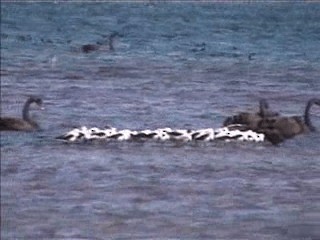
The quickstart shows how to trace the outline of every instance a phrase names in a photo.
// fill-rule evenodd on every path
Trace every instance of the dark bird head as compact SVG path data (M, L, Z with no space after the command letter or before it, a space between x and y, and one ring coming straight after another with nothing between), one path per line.
M30 104L34 103L41 109L43 109L42 104L43 106L43 102L41 98L40 97L31 95L31 97L30 95L26 103L27 105Z

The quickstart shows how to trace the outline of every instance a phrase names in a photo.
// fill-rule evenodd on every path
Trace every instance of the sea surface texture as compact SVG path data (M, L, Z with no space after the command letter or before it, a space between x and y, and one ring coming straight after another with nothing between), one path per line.
M58 1L50 3L1 3L1 116L21 117L22 106L29 95L42 96L45 109L41 111L33 108L31 114L41 126L41 132L1 132L1 239L157 239L320 240L320 133L304 134L275 147L268 143L214 142L119 142L115 141L66 144L54 138L78 126L99 127L111 126L121 129L152 129L165 127L185 129L220 128L225 118L241 111L257 112L260 98L268 99L271 109L285 115L303 115L307 100L320 95L320 4L299 2L237 3L130 2L124 3L67 3ZM310 110L313 124L320 129L320 111L317 105ZM85 52L83 46L88 44L93 48Z

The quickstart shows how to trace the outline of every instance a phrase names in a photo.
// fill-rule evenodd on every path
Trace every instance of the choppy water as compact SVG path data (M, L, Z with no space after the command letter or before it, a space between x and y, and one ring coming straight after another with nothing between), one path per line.
M53 138L73 127L84 125L101 127L109 125L119 128L139 129L165 127L189 128L220 127L225 117L242 110L255 110L260 97L267 98L274 109L283 113L301 115L308 98L319 96L320 85L319 78L320 66L319 39L320 5L303 3L209 4L153 3L107 3L99 4L77 3L1 3L1 115L20 116L22 105L28 94L42 95L46 111L33 111L44 131L33 133L1 132L1 239L261 239L319 239L320 205L319 195L320 173L319 134L302 135L275 148L269 144L219 143L135 143L131 142L88 144L62 144ZM81 45L102 41L113 32L118 32L114 45L116 51L109 51L107 45L93 53L85 54L80 51ZM320 126L319 108L314 107L312 118L316 126Z

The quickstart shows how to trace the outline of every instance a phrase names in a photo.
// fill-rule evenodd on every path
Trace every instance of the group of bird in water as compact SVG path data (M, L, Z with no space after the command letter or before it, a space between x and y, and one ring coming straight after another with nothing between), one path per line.
M220 128L210 128L194 130L188 129L182 129L160 128L153 130L148 129L144 130L131 130L127 129L121 130L111 127L106 127L102 129L95 127L91 128L83 127L73 129L62 135L56 138L68 142L76 142L89 141L97 139L125 141L126 140L137 140L142 141L150 139L158 140L193 141L208 141L219 140L230 141L234 140L239 141L259 142L268 141L275 145L301 134L316 131L316 129L311 122L309 113L312 105L320 105L320 99L316 98L312 98L307 103L303 116L282 116L277 112L270 111L268 102L264 99L259 101L259 112L242 112L233 116L227 117ZM30 117L29 110L31 105L34 104L41 108L43 101L40 97L30 96L24 105L22 113L22 119L7 117L0 117L0 131L34 131L40 129L39 125Z

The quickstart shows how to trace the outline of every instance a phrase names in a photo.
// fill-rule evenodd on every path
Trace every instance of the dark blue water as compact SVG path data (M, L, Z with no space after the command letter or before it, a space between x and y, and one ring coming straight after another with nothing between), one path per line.
M164 127L181 128L220 127L225 117L244 110L256 111L259 98L268 98L272 109L286 115L302 115L308 98L319 97L320 84L319 79L320 67L319 40L320 4L302 3L209 4L183 3L56 3L1 3L1 116L20 116L22 106L28 95L39 95L44 99L45 111L32 111L43 130L35 133L1 132L1 239L253 239L319 239L320 205L319 197L320 171L320 134L307 134L288 141L276 148L267 143L198 143L120 142L77 144L65 144L55 141L54 137L81 125L102 127L109 125L119 128L139 129ZM115 32L119 33L114 40L114 51L110 51L108 44L102 44L98 50L87 54L80 51L83 44L106 43L108 36ZM319 108L313 107L312 118L315 125L320 126Z

